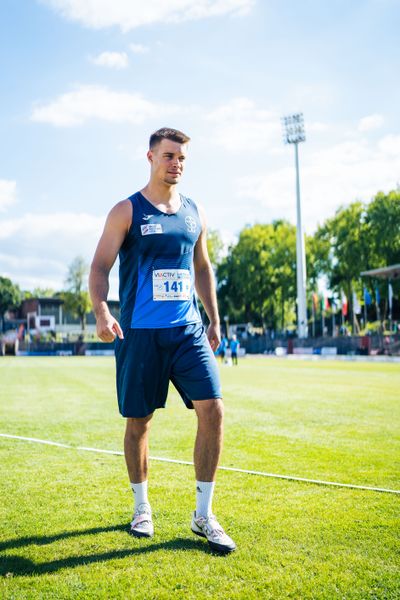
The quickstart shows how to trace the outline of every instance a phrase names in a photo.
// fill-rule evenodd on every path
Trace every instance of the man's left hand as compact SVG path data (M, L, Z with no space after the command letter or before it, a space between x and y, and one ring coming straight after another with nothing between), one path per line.
M211 323L208 328L207 331L207 337L209 341L212 350L215 352L219 345L221 341L220 331L220 327L216 325Z

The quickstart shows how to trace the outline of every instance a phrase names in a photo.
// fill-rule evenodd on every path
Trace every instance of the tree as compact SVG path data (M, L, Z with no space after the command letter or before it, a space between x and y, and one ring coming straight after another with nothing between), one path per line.
M35 287L32 293L33 297L42 298L54 298L56 295L56 291L51 288L47 288Z
M16 308L20 305L22 297L21 295L21 291L18 285L13 283L10 279L0 276L0 309L1 327L1 331L5 330L4 329L4 316L7 310L12 308Z
M27 290L23 290L22 294L23 298L23 299L40 298L52 298L57 297L60 293L51 288L45 288L37 287L32 290L34 291Z
M366 211L366 222L368 239L371 249L371 260L374 267L382 267L400 263L400 190L390 191L386 196L383 192L379 192L369 204Z
M282 331L285 327L287 314L294 314L296 295L296 227L283 220L277 220L272 223L272 236L271 240L273 245L271 249L270 267L272 271L271 280L271 284L274 288L273 297L269 303L270 313L269 324L274 330L279 322Z
M326 274L328 277L330 289L339 293L342 289L349 300L350 308L353 315L353 291L361 292L362 287L360 279L360 272L371 268L371 249L368 239L368 229L366 223L366 207L364 203L357 201L346 207L339 208L333 217L327 220L317 231L315 236L321 244L329 244L330 248L329 256L325 263Z
M271 224L265 225L258 224L251 227L245 227L241 232L237 244L231 247L226 258L222 261L217 270L218 282L218 296L222 312L237 322L253 322L254 324L276 328L279 320L283 327L285 319L285 310L292 310L295 297L295 227L284 221L276 221Z
M306 263L307 285L309 291L315 291L318 281L322 275L328 273L331 267L331 246L329 236L319 236L317 231L317 234L308 236L305 237L306 255Z
M322 251L317 262L317 270L323 271L328 277L330 290L338 292L342 289L349 300L350 312L353 313L353 290L361 296L364 283L360 277L360 272L399 263L400 259L400 190L395 190L386 194L379 192L368 205L357 200L345 208L339 208L333 217L327 220L316 232L313 243L319 244ZM387 293L387 285L375 282L383 298ZM329 253L325 252L329 246Z
M86 315L91 311L91 303L89 294L87 290L87 280L88 266L82 256L77 256L69 267L66 282L68 288L62 295L65 307L72 315L77 317L80 321L82 331L84 332L86 327Z
M216 269L218 265L221 261L222 253L224 245L222 241L219 233L217 230L209 229L207 232L207 246L208 252L212 266Z
M384 267L400 263L400 189L396 189L386 194L379 192L367 206L366 217L367 234L371 255L371 268ZM384 321L386 317L388 309L388 288L387 281L372 279L367 283L380 291L378 296L382 299L380 303L381 314ZM395 295L399 293L399 281L394 281L392 284ZM375 290L375 298L378 297Z

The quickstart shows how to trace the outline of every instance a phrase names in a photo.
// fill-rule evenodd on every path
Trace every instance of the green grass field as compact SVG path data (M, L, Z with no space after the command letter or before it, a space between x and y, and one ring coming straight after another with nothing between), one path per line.
M192 534L189 525L194 503L194 479L192 466L151 461L150 494L155 520L155 537L150 540L132 538L127 532L133 502L122 456L50 446L0 437L1 467L0 597L4 598L105 599L221 598L368 599L399 599L399 495L310 484L220 470L214 500L214 512L238 545L238 551L228 557L211 553L206 543ZM399 473L400 441L400 365L394 364L291 361L280 359L247 357L237 368L221 368L226 408L225 445L221 462L224 466L400 490ZM58 358L7 357L0 359L0 433L39 438L72 445L121 451L124 423L116 408L113 358L94 357ZM151 456L191 461L195 426L194 412L186 410L171 385L167 409L156 413L151 436Z

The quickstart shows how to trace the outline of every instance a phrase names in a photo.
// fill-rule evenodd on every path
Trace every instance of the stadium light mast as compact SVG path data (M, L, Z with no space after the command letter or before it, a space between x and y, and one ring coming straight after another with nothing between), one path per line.
M298 334L299 338L308 338L308 333L306 295L306 271L305 250L304 235L302 225L300 194L299 165L298 152L298 144L305 141L304 119L302 113L296 113L282 118L284 144L294 144L295 150L296 182L297 212L296 243L297 284L297 323Z

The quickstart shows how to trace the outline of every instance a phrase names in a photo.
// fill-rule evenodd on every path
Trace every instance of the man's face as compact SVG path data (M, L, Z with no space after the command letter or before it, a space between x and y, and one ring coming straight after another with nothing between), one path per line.
M146 154L151 165L151 178L169 185L174 185L178 183L183 172L187 151L187 144L183 144L166 139L162 139L162 141Z

